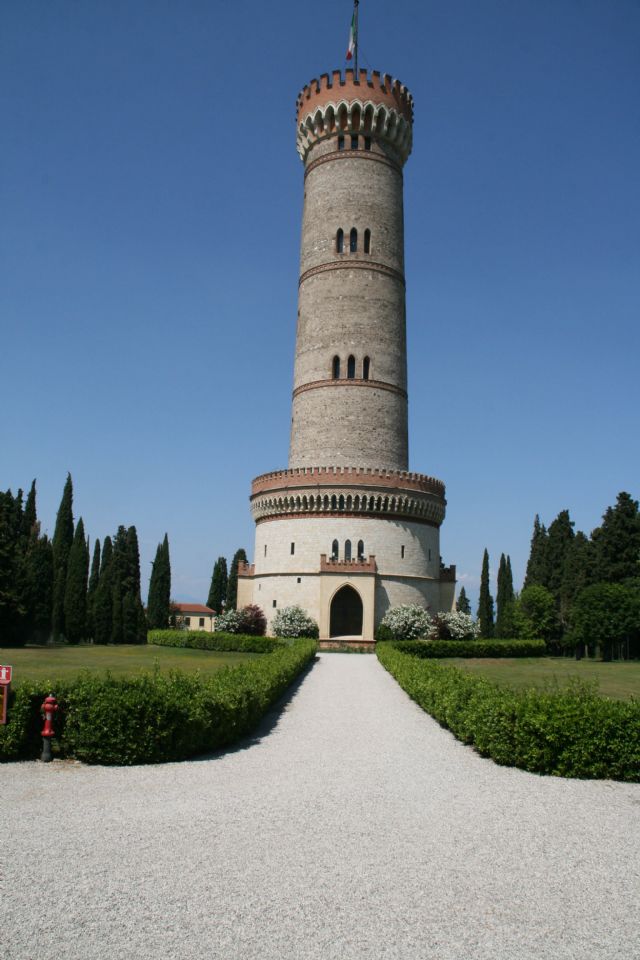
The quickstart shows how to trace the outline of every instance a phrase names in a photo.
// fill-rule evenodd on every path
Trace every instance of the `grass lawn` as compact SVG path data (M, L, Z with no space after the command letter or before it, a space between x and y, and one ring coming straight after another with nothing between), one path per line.
M85 669L101 673L109 670L112 674L121 676L134 675L142 670L153 670L156 662L163 673L176 669L192 672L199 670L205 675L214 673L227 666L233 666L264 654L202 651L190 649L162 647L150 645L97 646L93 645L29 647L13 649L0 649L0 664L13 666L13 687L23 680L34 680L53 681L72 676Z
M549 657L544 658L466 659L454 658L442 661L485 676L501 685L519 689L530 687L545 687L556 682L563 688L575 678L585 681L597 683L598 695L621 700L640 698L640 661L620 661L607 663L586 659L578 661L567 658Z

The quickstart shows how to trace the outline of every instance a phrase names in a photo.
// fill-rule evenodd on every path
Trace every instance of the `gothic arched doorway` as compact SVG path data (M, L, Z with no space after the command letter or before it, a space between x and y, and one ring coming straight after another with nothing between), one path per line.
M361 636L363 628L363 604L359 594L352 586L344 585L333 597L330 610L330 637L345 636Z

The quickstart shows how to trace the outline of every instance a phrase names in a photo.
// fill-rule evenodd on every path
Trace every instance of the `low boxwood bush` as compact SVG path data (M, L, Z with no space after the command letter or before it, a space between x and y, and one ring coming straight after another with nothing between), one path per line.
M271 706L314 657L317 644L310 640L298 640L267 655L222 671L209 677L177 671L165 676L156 671L129 678L101 676L86 672L71 680L57 684L55 691L61 708L55 721L56 737L54 743L59 756L76 758L87 763L128 765L182 760L229 744L251 731ZM0 728L0 761L38 757L41 749L41 727L40 706L50 690L41 683L25 683L16 688L10 697L8 725Z
M413 700L464 743L471 744L481 755L490 757L499 764L518 767L531 772L568 777L640 781L640 701L623 702L601 698L587 685L552 691L534 689L519 691L502 688L493 682L450 665L405 654L399 644L383 643L376 648L380 661Z
M492 658L537 657L546 655L547 651L546 646L543 640L472 640L460 641L448 640L444 641L434 640L432 641L398 641L394 643L395 647L405 653L424 659L436 659L456 657L461 658Z
M148 643L153 645L225 652L245 652L270 653L284 645L282 641L276 638L220 632L211 633L203 631L165 630L155 630L148 633Z

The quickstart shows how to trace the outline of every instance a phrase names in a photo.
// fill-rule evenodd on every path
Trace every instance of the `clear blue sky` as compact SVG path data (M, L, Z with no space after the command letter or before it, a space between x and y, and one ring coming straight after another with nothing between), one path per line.
M75 516L82 515L92 539L133 523L139 530L145 583L157 543L169 531L175 600L206 600L214 558L254 544L248 496L252 476L287 464L303 170L295 150L294 104L298 89L319 73L343 66L351 11L350 0L236 4L198 0L5 1L0 12L0 344L0 487L16 489L37 477L42 525L51 533L67 470L74 476ZM517 587L522 580L535 512L548 524L563 507L587 533L623 488L639 496L640 118L640 3L636 0L394 0L361 0L362 63L399 77L415 95L415 143L405 176L411 467L445 480L449 505L441 548L475 599L483 548L488 547L495 570L501 551L511 554Z

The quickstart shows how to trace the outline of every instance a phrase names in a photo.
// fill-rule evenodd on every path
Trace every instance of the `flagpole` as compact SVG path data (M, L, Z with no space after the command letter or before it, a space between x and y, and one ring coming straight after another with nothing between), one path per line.
M354 64L354 78L359 79L358 64L359 27L358 26L359 4L359 0L354 0L355 12L354 10L355 18L355 35Z

